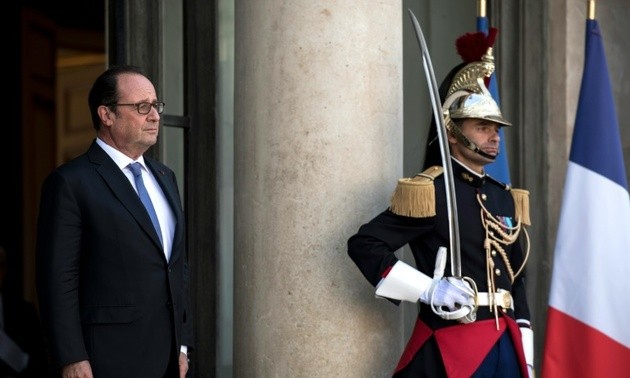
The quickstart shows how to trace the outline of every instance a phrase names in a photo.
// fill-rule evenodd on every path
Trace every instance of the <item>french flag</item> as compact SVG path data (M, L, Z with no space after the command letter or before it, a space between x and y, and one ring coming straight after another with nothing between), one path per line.
M630 377L630 202L619 130L601 33L596 19L587 19L586 24L585 60L575 125L567 171L554 256L542 366L542 378L568 377Z

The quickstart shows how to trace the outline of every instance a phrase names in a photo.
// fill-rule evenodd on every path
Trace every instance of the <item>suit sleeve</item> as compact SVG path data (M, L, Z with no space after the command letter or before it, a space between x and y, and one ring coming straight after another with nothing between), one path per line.
M183 260L182 269L183 269L181 286L182 290L181 337L180 344L186 346L188 354L194 350L194 325L192 308L191 293L192 271L189 258L187 253L188 249L186 241L184 237L181 249L178 253L181 253ZM177 204L181 206L181 199L176 177L173 171L158 161L151 160L153 164L159 166L161 170L169 172L169 179L172 191L176 194L177 200ZM186 234L185 218L183 215L184 210L178 206L178 211L182 213L181 221L184 226L182 227L184 235Z
M182 340L181 344L188 346L188 354L194 349L194 326L192 308L190 293L191 291L191 271L188 258L186 256L184 264L183 301L183 313L182 336Z
M53 172L45 181L42 187L41 198L37 230L36 255L36 282L42 321L53 360L60 366L88 358L82 337L79 307L79 280L81 240L81 223L80 210L76 199L68 183L58 172Z

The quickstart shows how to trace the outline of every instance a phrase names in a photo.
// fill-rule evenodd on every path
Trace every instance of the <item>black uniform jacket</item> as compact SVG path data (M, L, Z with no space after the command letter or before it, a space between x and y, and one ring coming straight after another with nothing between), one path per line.
M434 181L436 204L436 216L421 218L406 217L395 214L388 209L361 227L348 241L348 254L371 284L376 286L381 279L384 272L399 260L393 253L408 243L414 257L417 268L432 278L435 265L436 254L440 246L449 247L449 227L444 179L444 175L440 175ZM483 199L484 205L492 215L508 224L516 225L514 201L508 187L488 177L479 177L453 159L453 172L459 224L462 271L462 275L474 279L479 292L489 292L486 268L486 255L484 244L486 232L481 222L481 207L477 198L478 193ZM492 254L496 289L502 288L511 292L515 303L515 311L509 310L506 315L518 319L530 319L530 314L525 295L525 269L511 282L508 272L508 265L515 274L523 262L524 256L520 242L509 245L502 245L508 260L504 261L499 253ZM421 303L420 318L433 329L460 323L454 320L445 320L434 314L428 305ZM488 307L480 307L477 313L477 320L494 318ZM450 255L446 265L445 277L450 275Z

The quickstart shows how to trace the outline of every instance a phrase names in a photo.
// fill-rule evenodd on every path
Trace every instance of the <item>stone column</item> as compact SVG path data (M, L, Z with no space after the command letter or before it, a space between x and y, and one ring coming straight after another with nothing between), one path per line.
M400 311L388 302L375 299L372 288L347 256L346 242L359 226L384 209L402 171L402 9L400 1L346 1L330 2L265 0L261 1L236 0L235 81L234 366L234 377L349 377L386 376L391 373L404 346Z

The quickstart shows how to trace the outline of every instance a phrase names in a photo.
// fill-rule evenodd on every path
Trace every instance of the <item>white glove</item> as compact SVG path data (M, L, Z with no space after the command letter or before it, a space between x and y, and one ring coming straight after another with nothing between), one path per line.
M525 358L528 369L529 378L535 378L534 365L534 338L533 329L526 327L520 327L521 332L523 349L524 349Z
M376 296L412 302L420 301L431 306L434 313L447 320L457 320L463 323L470 323L476 321L476 312L475 301L476 289L473 289L474 284L462 278L449 277L443 278L446 261L446 248L440 247L437 253L435 270L432 278L412 267L402 261L398 261L391 268L388 273L376 286ZM449 308L446 312L443 307Z
M402 261L397 261L385 277L376 285L376 296L413 302L420 301L431 306L436 310L441 311L442 306L448 307L449 311L454 311L463 305L474 306L474 300L475 292L467 281L461 278L449 277L443 278L446 261L446 248L440 247L437 253L435 270L432 278L412 267Z
M474 299L475 293L469 283L461 278L451 277L446 277L436 281L426 293L420 298L423 302L431 305L435 307L447 307L449 311L454 311L466 305L471 307L474 306Z

